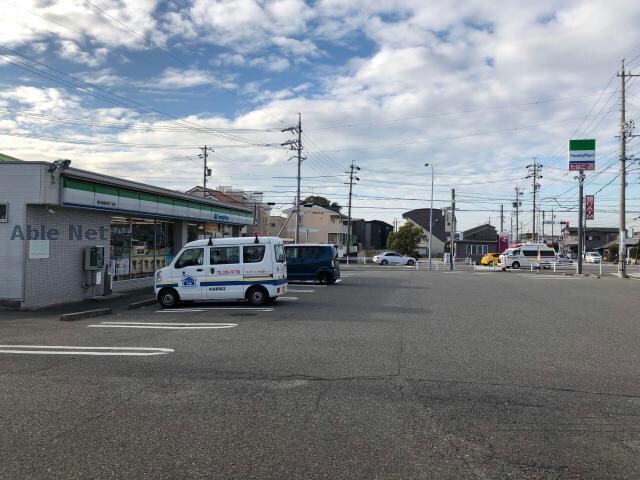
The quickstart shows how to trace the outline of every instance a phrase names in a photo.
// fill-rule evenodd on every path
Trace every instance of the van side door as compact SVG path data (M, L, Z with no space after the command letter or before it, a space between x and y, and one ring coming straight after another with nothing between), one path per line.
M171 271L171 276L177 285L176 289L182 300L198 300L202 298L202 284L206 277L205 266L205 249L202 247L195 247L184 250L176 260Z
M209 246L208 251L207 277L203 285L203 289L207 299L242 299L244 294L243 285L243 277L239 245Z
M285 250L287 267L287 274L289 279L295 280L301 276L301 264L302 260L300 258L300 248L296 246L284 246Z

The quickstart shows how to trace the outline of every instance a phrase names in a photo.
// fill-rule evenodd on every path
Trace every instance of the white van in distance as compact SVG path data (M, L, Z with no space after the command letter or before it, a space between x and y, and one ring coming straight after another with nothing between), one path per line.
M287 291L287 274L283 244L281 239L276 237L244 237L240 238L224 238L193 241L185 245L168 267L161 268L155 273L154 294L163 308L173 307L182 301L213 300L247 300L254 305L263 305L273 300Z
M500 265L506 268L518 269L522 267L538 266L538 264L550 264L556 260L556 253L555 249L545 244L528 243L515 248L510 248L504 251L500 256Z

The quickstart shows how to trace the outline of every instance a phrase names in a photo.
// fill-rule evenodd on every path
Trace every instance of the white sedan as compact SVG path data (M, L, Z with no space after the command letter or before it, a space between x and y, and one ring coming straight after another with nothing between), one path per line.
M395 264L396 265L406 265L413 266L416 262L416 258L401 255L395 252L383 252L373 257L373 261L381 265Z

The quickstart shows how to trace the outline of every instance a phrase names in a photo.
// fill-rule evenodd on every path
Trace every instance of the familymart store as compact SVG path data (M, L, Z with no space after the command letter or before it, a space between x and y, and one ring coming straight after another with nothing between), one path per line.
M195 239L209 237L242 236L244 227L253 223L252 210L231 204L69 167L41 162L16 161L0 161L0 270L8 281L0 282L0 302L27 308L34 308L107 294L114 291L136 288L152 284L155 270L168 264L184 244Z

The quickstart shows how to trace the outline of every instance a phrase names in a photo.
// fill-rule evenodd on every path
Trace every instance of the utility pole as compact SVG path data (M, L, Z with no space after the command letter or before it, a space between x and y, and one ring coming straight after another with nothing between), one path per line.
M511 243L516 243L513 240L513 215L511 215L510 218L510 235Z
M555 217L553 208L552 207L551 214L551 232L552 246L554 243L554 231Z
M536 242L535 241L536 233L536 194L539 187L540 186L537 182L537 180L542 178L541 171L542 165L538 163L535 157L533 159L533 163L527 166L529 170L527 177L532 179L533 195L532 225L532 241Z
M361 169L357 166L356 166L352 160L349 170L345 172L349 175L349 189L348 212L348 217L347 240L346 250L347 260L347 265L349 262L350 251L351 241L351 220L352 200L352 196L353 182L361 180L353 174Z
M515 189L515 200L513 204L515 208L515 215L516 241L513 243L519 243L520 238L519 235L519 208L521 204L520 197L523 193L520 190L518 186L516 186Z
M544 226L545 224L545 212L543 209L542 214L542 220L541 231L542 239L544 242L545 236Z
M203 159L204 163L203 172L203 197L206 197L207 177L212 176L212 171L207 165L208 156L208 152L214 152L214 148L205 146L199 148L202 150L202 154L199 154L198 157Z
M301 134L302 136L302 130L301 113L298 113L298 123L297 127L293 126L280 130L283 132L289 131L293 133L297 133L297 140L292 140L282 143L281 146L290 146L291 150L297 151L297 183L295 211L295 243L299 243L300 221L300 202L301 180L301 166L302 162L305 158L301 156L303 148Z
M428 248L429 270L433 269L432 268L432 240L433 218L433 205L434 183L434 168L432 163L425 163L425 167L431 166L431 196L429 212L429 229Z
M454 267L454 259L453 257L455 253L455 234L456 228L455 205L455 189L451 189L451 225L450 258L450 270L453 271Z
M626 78L640 77L640 74L625 73L625 62L623 58L621 66L621 72L617 74L621 79L621 104L620 127L620 196L619 219L619 249L618 278L627 278L626 269L626 191L626 145L627 139L633 137L634 124L632 120L627 123L625 106L626 100Z
M500 233L502 233L504 228L504 223L503 208L503 204L501 204L500 207Z

